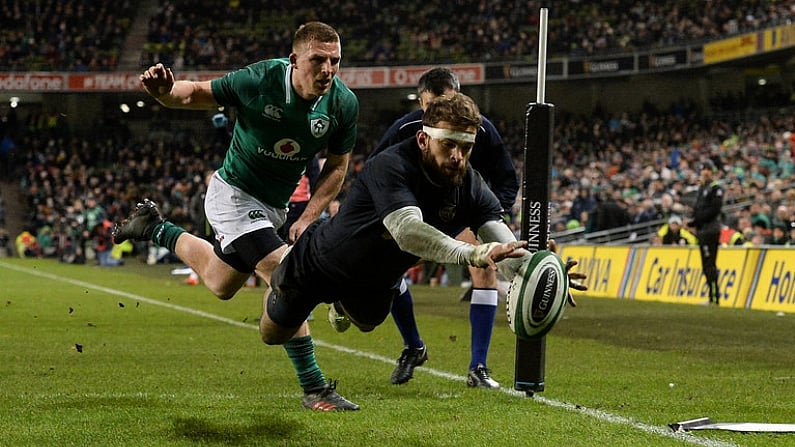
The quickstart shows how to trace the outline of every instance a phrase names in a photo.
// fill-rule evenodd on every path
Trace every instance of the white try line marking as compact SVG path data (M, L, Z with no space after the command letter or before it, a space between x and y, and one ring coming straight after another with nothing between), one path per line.
M531 399L535 402L587 415L603 421L615 424L624 425L646 432L665 437L677 439L696 445L707 447L737 447L737 444L697 437L688 433L675 433L670 428L654 426L599 410L587 408L577 405L546 398L536 395ZM0 262L0 266L7 269L85 288L178 311L240 327L258 330L257 325L242 322L195 309L165 302L135 294L37 270ZM394 364L394 359L384 357L379 355L313 339L316 345L357 356L390 364ZM466 381L465 377L422 366L416 369L441 378L456 381ZM503 387L501 391L509 395L526 398L526 393Z

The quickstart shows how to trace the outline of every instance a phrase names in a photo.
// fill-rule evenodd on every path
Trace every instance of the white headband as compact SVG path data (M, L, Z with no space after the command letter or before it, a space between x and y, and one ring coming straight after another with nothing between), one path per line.
M427 126L423 126L422 130L432 138L437 139L449 139L467 143L475 143L476 134L467 132L438 128Z

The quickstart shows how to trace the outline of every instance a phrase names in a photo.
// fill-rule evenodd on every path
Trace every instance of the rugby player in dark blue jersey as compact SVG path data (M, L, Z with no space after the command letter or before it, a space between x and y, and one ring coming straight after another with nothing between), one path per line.
M263 341L269 344L281 344L290 340L316 305L322 302L329 303L362 331L371 331L387 318L406 270L422 259L439 263L463 265L500 272L511 279L529 253L523 249L527 242L516 240L514 234L502 218L503 207L480 175L468 164L482 120L478 109L469 96L453 92L429 101L422 118L421 129L415 136L388 148L368 160L337 214L328 220L314 223L306 229L273 273L271 287L260 326ZM484 243L478 245L454 239L463 228L471 228Z

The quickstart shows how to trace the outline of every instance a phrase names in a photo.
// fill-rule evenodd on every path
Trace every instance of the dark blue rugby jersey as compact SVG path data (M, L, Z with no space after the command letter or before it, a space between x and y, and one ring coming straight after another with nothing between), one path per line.
M338 284L354 283L364 285L369 284L387 287L395 284L405 271L419 260L417 256L401 251L382 223L384 217L396 210L408 206L416 206L421 209L424 221L454 238L465 226L476 231L484 222L500 219L502 210L498 200L477 172L468 166L464 184L460 187L441 187L430 182L420 167L420 150L415 139L408 139L368 160L341 206L338 214L319 225L309 241L309 253L303 259Z

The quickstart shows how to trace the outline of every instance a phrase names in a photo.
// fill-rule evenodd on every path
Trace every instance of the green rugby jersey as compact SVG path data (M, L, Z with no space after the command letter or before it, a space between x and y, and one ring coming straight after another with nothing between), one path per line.
M320 151L327 148L331 154L342 154L352 151L356 142L359 107L355 94L336 76L328 93L311 101L301 98L293 88L290 79L293 70L287 58L260 61L211 81L212 92L216 101L223 106L236 106L237 116L232 139L219 173L226 182L240 188L266 204L276 207L286 207L309 161Z

